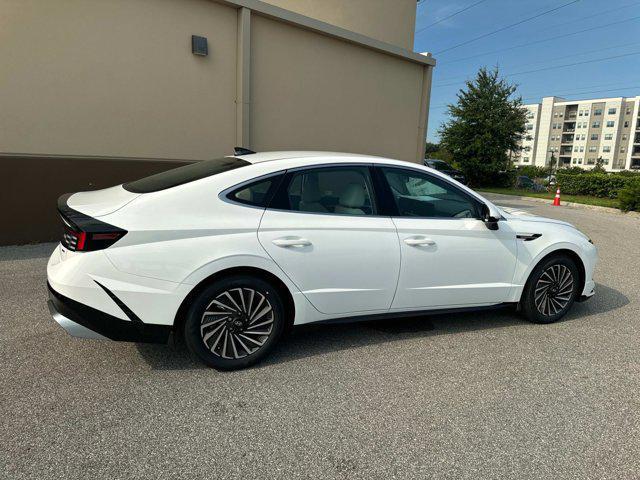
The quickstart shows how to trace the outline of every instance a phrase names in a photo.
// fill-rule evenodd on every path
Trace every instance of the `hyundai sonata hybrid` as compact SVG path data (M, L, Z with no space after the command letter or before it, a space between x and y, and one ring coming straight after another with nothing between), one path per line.
M446 175L422 165L377 157L325 152L239 152L234 156L198 162L107 189L63 195L57 205L64 227L63 239L48 261L49 308L54 319L72 336L138 342L166 342L170 334L183 335L189 350L205 364L222 370L246 367L265 357L289 326L315 322L402 317L513 305L531 322L548 323L561 319L575 302L594 295L593 273L598 253L589 238L568 223L499 208L480 195Z

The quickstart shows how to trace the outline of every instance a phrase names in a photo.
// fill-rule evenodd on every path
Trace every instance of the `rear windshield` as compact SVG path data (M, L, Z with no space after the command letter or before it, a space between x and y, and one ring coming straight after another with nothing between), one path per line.
M159 191L180 185L227 171L242 167L250 164L249 162L233 157L223 157L225 158L207 160L187 165L156 174L124 184L123 187L128 191L135 193L147 193Z

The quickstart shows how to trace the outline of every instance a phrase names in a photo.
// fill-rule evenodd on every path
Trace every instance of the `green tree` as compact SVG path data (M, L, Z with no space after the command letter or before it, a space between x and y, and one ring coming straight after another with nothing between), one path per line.
M504 172L510 170L509 152L516 152L521 149L520 143L525 134L526 114L521 97L513 97L517 87L500 78L498 69L489 70L481 68L473 81L467 81L465 87L457 93L457 103L448 106L449 120L440 127L441 146L451 154L472 185L478 186L500 184L504 179Z
M431 158L430 154L434 153L440 150L440 145L436 143L426 142L425 149L425 158Z
M591 171L591 172L602 173L606 173L606 171L604 167L604 160L601 156L599 157L598 157L594 166Z

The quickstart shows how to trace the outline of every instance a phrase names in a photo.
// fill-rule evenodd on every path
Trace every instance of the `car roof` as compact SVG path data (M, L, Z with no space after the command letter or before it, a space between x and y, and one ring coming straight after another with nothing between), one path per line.
M321 151L271 151L267 152L260 152L243 155L235 155L235 158L238 158L253 164L262 162L287 159L323 157L338 158L351 158L356 157L360 159L364 157L376 158L380 159L381 157L370 156L361 154L341 152Z

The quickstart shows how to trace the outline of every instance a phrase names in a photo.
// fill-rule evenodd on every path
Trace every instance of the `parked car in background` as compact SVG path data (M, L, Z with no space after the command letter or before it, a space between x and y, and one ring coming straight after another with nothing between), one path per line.
M523 189L530 190L536 192L541 192L546 191L545 187L539 184L534 182L532 179L527 176L518 176L516 179L515 187L519 189Z
M291 325L351 318L376 319L423 315L427 312L515 305L530 322L549 323L562 318L574 302L594 295L593 273L597 258L596 249L587 237L569 223L502 210L472 190L436 170L412 163L362 155L314 152L276 152L254 153L245 150L228 157L196 163L107 189L63 195L57 204L65 232L48 263L49 308L54 319L71 335L87 338L143 342L165 342L171 332L184 336L188 348L207 365L221 369L243 368L262 359Z
M438 159L424 159L424 165L434 169L444 174L449 176L459 182L465 184L467 183L464 174L460 171L454 168L446 162Z

